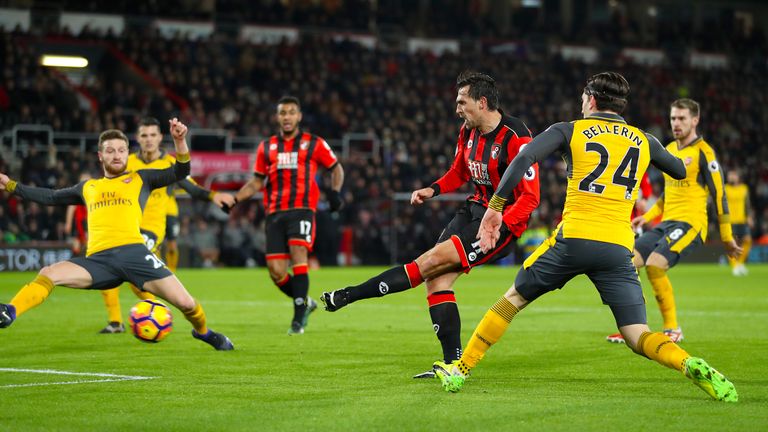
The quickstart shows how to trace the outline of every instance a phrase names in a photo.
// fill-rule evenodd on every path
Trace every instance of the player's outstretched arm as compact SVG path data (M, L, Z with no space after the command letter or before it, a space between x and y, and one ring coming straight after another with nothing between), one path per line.
M573 124L564 122L552 125L526 145L522 149L507 168L493 196L489 202L488 208L481 222L477 236L480 241L480 246L484 253L494 248L500 236L500 229L503 218L502 213L507 201L531 166L557 150L567 146L573 131Z
M515 188L533 164L542 160L557 150L567 146L573 131L573 124L562 122L553 125L537 136L522 149L507 168L504 173L496 190L494 195L506 202L512 194Z
M229 213L236 203L249 199L254 195L261 190L264 184L264 175L257 172L254 173L254 177L241 187L235 195L228 194L231 198L231 204L220 205L221 209L227 213Z
M668 151L663 146L653 135L646 134L649 142L649 151L652 164L659 169L677 180L682 179L686 177L686 170L683 161L673 155Z
M419 205L423 204L426 200L431 198L436 195L436 189L431 186L430 187L419 189L412 192L410 203L413 205Z
M178 185L188 193L194 199L214 202L219 208L223 208L227 207L230 208L235 204L235 200L233 194L212 191L202 187L189 178L178 181Z
M178 159L178 155L189 155L190 151L186 142L186 138L188 131L188 127L176 118L174 117L173 119L169 120L170 130L174 143L176 154L177 152L177 161Z
M57 190L23 185L16 182L3 173L0 173L0 187L8 192L15 194L23 199L36 202L45 205L62 205L83 204L82 191L84 181L72 187Z
M177 161L174 165L175 182L185 179L189 175L191 170L190 165L190 153L189 148L186 142L186 138L188 131L188 127L176 118L174 118L169 121L171 134L173 139L175 148Z
M167 186L184 179L190 174L190 159L189 148L186 142L186 137L188 130L186 126L175 117L169 121L171 133L174 143L176 154L176 163L171 167L160 170L149 169L143 170L139 170L138 173L142 178L149 189L154 189Z
M257 173L255 173L253 178L250 180L240 188L234 197L237 202L243 201L249 199L261 190L264 185L264 176Z

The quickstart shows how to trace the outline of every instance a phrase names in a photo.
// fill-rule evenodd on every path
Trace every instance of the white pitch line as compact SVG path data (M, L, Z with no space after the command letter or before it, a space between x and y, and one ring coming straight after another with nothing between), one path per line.
M18 384L0 385L0 388L27 387L37 386L62 385L89 383L127 381L155 379L156 377L121 375L105 373L73 372L69 371L63 371L47 369L32 369L10 368L0 368L0 372L33 373L59 375L82 376L87 376L102 377L107 379L89 380L82 380L62 382L50 382L38 383Z
M38 386L63 385L91 383L114 382L137 380L138 379L105 379L103 380L84 380L61 382L54 382L36 383L22 384L0 385L0 388L29 387ZM150 378L140 378L143 379L152 379Z

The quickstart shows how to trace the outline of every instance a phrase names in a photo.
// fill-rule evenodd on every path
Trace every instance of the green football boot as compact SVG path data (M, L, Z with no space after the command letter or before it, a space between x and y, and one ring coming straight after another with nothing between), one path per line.
M685 361L683 371L685 376L692 380L698 386L714 399L719 401L734 402L738 402L738 394L733 384L721 373L707 364L705 360L695 357L690 357Z
M433 369L436 375L440 380L445 391L452 392L456 392L460 391L468 375L461 372L458 366L459 360L458 360L448 364L442 361L436 361L433 365Z

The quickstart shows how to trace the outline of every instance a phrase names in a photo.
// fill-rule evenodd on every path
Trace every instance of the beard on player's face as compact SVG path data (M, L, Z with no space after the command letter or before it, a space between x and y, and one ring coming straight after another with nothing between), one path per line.
M113 160L108 163L102 163L103 167L105 171L108 175L117 175L121 174L125 171L127 166L127 162L117 160Z
M294 133L297 129L298 123L286 123L281 125L282 130L283 134L287 134L286 135Z

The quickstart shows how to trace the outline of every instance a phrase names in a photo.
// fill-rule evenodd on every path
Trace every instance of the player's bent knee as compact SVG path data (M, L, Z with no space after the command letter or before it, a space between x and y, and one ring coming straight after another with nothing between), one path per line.
M421 273L424 278L432 278L439 275L438 268L443 264L439 258L435 254L430 251L422 257L424 259L417 260L416 263L418 266Z
M530 302L524 298L516 289L514 285L504 294L505 298L519 310L521 310Z
M655 253L650 256L645 264L646 267L654 267L665 271L669 269L669 263L665 257L661 255Z
M40 269L39 274L40 276L44 276L50 279L53 279L55 271L49 266L45 266Z
M447 254L445 250L440 251L436 248L431 249L427 252L415 260L420 272L424 279L430 279L435 278L451 271L454 271L460 268L461 262L453 247Z
M63 282L67 282L66 278L66 274L58 269L54 266L45 266L40 269L37 275L45 277L52 281L55 286Z
M280 271L274 271L270 268L269 273L270 277L274 284L284 279L287 273L286 271L278 272Z

